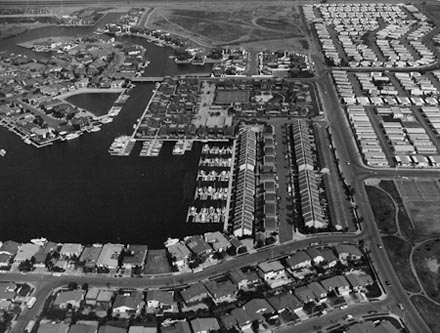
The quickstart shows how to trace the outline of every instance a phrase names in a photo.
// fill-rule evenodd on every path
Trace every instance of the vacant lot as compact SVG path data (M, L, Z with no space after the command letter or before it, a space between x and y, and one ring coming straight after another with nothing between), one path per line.
M417 248L414 253L413 260L418 276L421 281L425 290L430 297L435 300L440 302L439 278L440 276L439 272L440 264L440 241L435 240L424 244L424 245Z
M418 292L420 289L416 279L412 273L410 265L409 257L412 245L398 237L392 236L387 236L382 238L389 257L394 269L396 272L401 282L403 287L407 290L411 292Z
M394 203L386 193L380 189L376 187L370 186L366 186L367 193L370 201L377 225L381 232L387 234L391 234L397 232L397 229L395 221L396 217L396 212Z
M440 332L440 322L439 318L440 310L440 306L433 303L424 297L422 296L414 296L410 298L415 307L419 312L432 332Z
M160 29L186 36L202 45L217 46L235 45L252 42L255 48L264 49L268 47L266 42L273 40L275 44L275 49L283 49L300 50L304 44L298 41L306 39L311 42L304 25L302 14L295 5L275 5L271 6L258 4L251 4L230 3L206 6L187 6L183 9L162 7L156 8L147 23L149 28Z
M440 189L439 182L436 180L406 180L396 182L399 193L416 230L415 238L422 239L433 235L434 234L440 234L440 225L438 222L440 215Z
M167 258L166 250L150 250L148 251L147 260L147 264L145 268L145 274L158 274L167 273L171 272L171 271Z

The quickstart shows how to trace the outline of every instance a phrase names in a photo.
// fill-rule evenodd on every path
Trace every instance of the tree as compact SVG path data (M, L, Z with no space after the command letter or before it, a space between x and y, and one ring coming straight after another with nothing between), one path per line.
M75 282L69 282L68 285L68 289L70 290L74 290L78 288L78 284Z
M89 289L89 285L87 283L83 283L81 288L83 289L81 290L87 291Z

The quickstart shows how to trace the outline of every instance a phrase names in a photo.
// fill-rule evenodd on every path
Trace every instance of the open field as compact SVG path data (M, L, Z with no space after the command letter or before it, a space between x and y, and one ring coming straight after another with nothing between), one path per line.
M397 233L397 229L395 221L396 217L396 212L394 203L386 193L380 189L376 187L370 186L366 186L366 189L369 199L375 218L378 227L382 233L389 234Z
M215 103L218 104L224 104L228 105L236 102L243 103L248 103L249 101L250 95L250 91L240 90L217 90L216 92Z
M167 273L171 272L171 271L166 255L166 250L150 250L148 251L147 264L145 270L146 275L147 274L160 274Z
M412 273L410 265L409 257L412 245L398 237L392 236L386 236L382 238L384 245L394 269L396 272L401 282L403 287L408 291L413 292L418 292L420 289L416 279Z
M147 22L147 26L154 29L159 29L186 36L203 45L217 46L238 45L249 43L256 49L263 49L268 48L267 43L272 41L271 46L275 49L288 49L301 51L302 47L307 50L312 41L308 38L299 7L295 5L285 5L281 4L273 5L266 5L259 3L235 4L230 3L226 4L211 4L207 6L193 6L189 4L181 9L177 7L172 8L160 7L156 8Z
M440 320L438 319L440 311L440 306L433 303L424 297L416 295L411 297L411 301L412 301L415 307L419 312L432 332L440 332Z
M433 299L440 302L439 278L440 276L439 272L440 264L440 240L433 240L423 245L418 247L415 251L413 257L413 261L419 278L427 294Z
M435 234L440 234L440 223L438 223L440 216L440 207L438 204L440 201L440 188L438 180L405 180L396 182L397 188L404 205L415 227L417 238L421 239L425 237L429 237Z

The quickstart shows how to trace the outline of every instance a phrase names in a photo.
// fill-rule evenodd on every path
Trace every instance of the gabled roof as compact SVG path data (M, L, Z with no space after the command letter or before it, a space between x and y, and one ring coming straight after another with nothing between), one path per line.
M286 293L272 296L267 299L268 301L274 309L278 312L279 312L285 309L288 309L292 311L303 306L302 302L294 295L288 292Z
M286 259L286 263L291 267L296 266L296 265L311 261L311 257L304 251L298 251L293 254L293 255Z
M205 283L205 285L209 292L213 297L217 299L218 298L227 297L227 296L236 294L238 291L236 287L231 281L227 280L224 282L217 283L216 281L209 281Z
M113 308L126 307L131 309L136 310L140 304L141 304L143 299L143 295L142 292L138 291L134 291L129 295L117 295L114 302L113 307Z
M349 287L350 285L344 276L338 275L331 277L320 281L323 287L327 290L339 288L344 287Z
M68 291L63 291L59 292L54 302L54 305L57 306L70 302L80 302L83 298L83 291L81 290L70 290Z
M199 296L208 292L206 288L202 283L198 282L189 286L189 287L182 291L180 293L185 302L189 301L193 298Z
M191 321L191 325L193 329L194 332L202 332L214 330L219 330L220 328L219 324L216 318L196 318Z

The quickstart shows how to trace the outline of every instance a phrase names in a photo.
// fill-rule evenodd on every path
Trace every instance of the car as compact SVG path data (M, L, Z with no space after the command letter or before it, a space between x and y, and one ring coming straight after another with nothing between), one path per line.
M341 308L339 309L343 310L348 308L348 307L346 304L339 307Z
M351 164L347 159L346 164L347 165L351 165Z
M383 247L383 245L379 243L377 245L379 249L382 249Z
M398 306L401 311L404 311L405 310L403 304L402 303L398 303Z
M389 287L393 286L392 285L390 281L385 281L386 285Z
M353 316L351 314L347 314L344 318L346 320L353 320Z

